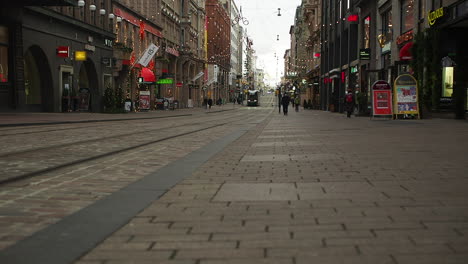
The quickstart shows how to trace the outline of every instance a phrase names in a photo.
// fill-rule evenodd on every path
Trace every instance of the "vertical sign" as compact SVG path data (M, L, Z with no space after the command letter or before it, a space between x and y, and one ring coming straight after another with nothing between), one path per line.
M373 116L389 115L393 115L392 106L392 91L391 87L389 83L385 81L380 80L375 82L372 86L372 94L373 98L372 102L373 110Z
M416 79L412 76L408 74L404 74L397 77L394 84L394 91L395 97L394 104L395 114L417 114L419 115L417 87L417 83Z

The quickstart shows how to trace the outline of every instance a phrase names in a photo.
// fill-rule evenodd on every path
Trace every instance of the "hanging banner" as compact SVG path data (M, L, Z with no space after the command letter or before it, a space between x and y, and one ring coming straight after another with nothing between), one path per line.
M394 104L395 114L419 114L418 104L417 83L416 79L412 76L408 74L404 74L397 77L394 84L394 91L395 97Z
M139 94L139 109L142 110L150 110L150 91L140 91Z
M192 82L194 82L204 75L204 72L202 71L198 73L192 80Z
M373 98L372 102L373 110L373 116L391 115L393 114L392 107L392 90L390 85L388 82L381 80L375 82L372 86L372 94Z
M160 48L158 47L152 43L151 43L144 53L138 61L138 63L145 67L147 67L150 62L158 50Z

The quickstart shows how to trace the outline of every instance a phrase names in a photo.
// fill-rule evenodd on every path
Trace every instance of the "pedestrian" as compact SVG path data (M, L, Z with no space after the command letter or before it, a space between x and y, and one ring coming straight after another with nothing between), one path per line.
M347 117L350 118L352 113L354 109L355 102L353 93L351 89L350 88L345 96L345 110L347 113Z
M281 112L282 98L281 93L278 93L278 101L279 115Z
M164 101L164 109L167 110L168 110L169 102L166 98Z
M282 98L282 102L283 110L284 115L287 115L288 113L288 107L291 100L290 99L289 95L286 93L285 93Z
M208 107L208 99L205 97L203 100L203 105L205 108L206 110Z
M211 109L213 102L213 101L210 97L208 100L208 109Z
M300 103L300 99L299 96L295 96L297 97L294 99L295 109L295 111L298 112L299 110Z

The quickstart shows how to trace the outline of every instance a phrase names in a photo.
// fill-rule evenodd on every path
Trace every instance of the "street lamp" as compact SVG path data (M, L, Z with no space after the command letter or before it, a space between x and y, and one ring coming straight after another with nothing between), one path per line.
M84 7L85 5L85 1L83 0L79 0L77 4L79 8L80 7Z

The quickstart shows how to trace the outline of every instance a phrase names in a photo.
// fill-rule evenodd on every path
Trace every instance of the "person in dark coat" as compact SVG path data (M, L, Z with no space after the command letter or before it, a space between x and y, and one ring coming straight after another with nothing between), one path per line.
M348 90L347 94L345 96L345 110L347 113L347 117L350 118L352 113L354 110L355 101L353 92L351 91L353 90Z
M287 115L288 113L288 107L290 102L290 98L288 94L286 93L285 93L282 98L282 102L283 110L284 115Z
M208 109L212 109L211 108L213 104L213 101L210 97L208 100Z

